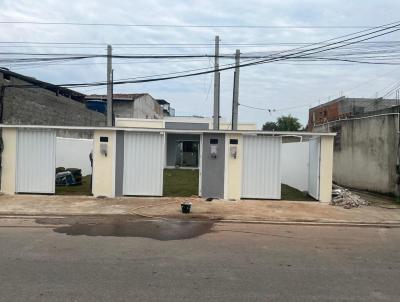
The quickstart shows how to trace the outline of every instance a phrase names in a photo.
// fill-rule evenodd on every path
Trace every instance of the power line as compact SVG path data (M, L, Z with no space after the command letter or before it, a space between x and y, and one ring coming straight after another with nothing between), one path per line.
M291 45L289 46L298 45L308 45L317 43L322 44L322 42L318 41L312 41L308 42L250 42L246 43L236 42L221 42L220 45L235 46L262 46ZM106 46L108 43L92 42L55 42L33 41L0 41L0 44L26 44L49 45L83 45ZM213 46L213 43L195 43L191 42L179 43L119 43L115 42L110 44L114 46L188 46ZM376 44L383 43L396 44L400 43L400 40L386 40L384 41L371 41L360 43L361 44Z
M257 28L268 29L358 29L369 29L377 26L355 25L338 25L334 26L330 25L244 25L222 24L217 24L213 25L207 24L139 24L117 23L98 23L76 22L55 22L33 21L18 21L10 20L8 21L0 21L0 24L10 24L47 25L57 25L80 26L93 26L116 27L146 27L169 28L234 28L253 29Z
M344 37L355 36L351 38L343 39L340 41L330 43L296 52L296 50L303 49L306 47L301 47L293 49L292 52L288 51L283 51L279 53L289 53L285 55L277 56L270 55L268 59L256 61L254 59L250 62L238 65L240 67L244 67L256 65L291 59L302 58L310 58L309 55L320 53L365 41L392 33L400 30L399 26L399 22L394 22L387 25L377 27L371 30L366 30L336 38L331 39L315 44L318 45L331 41L337 40ZM228 66L214 70L210 70L180 75L166 76L155 78L143 79L139 80L117 81L114 83L117 84L140 83L158 81L173 79L196 76L235 68L235 66ZM93 83L80 83L59 85L59 86L70 87L100 86L106 84L103 82L97 82Z
M265 111L268 109L264 108L256 107L240 103L239 104L240 106L248 108L258 110Z

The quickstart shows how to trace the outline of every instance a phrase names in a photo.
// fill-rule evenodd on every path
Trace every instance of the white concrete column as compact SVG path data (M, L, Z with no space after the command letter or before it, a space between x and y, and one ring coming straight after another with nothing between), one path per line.
M320 201L327 203L331 201L332 187L333 162L333 150L334 136L321 136L321 143L320 166Z
M242 160L243 140L241 134L226 134L225 141L225 172L224 176L225 180L224 193L224 199L229 199L240 200L241 196L242 176ZM231 153L231 147L234 148L236 147L236 159ZM237 140L238 144L230 144L231 140Z
M92 192L94 196L98 196L115 197L115 176L116 154L116 130L94 130L93 145L93 179ZM107 145L107 156L101 151L101 144ZM106 142L103 140L109 140Z
M13 128L2 128L2 136L4 148L2 155L1 186L1 192L8 194L15 194L16 188L16 174L17 142L17 129Z

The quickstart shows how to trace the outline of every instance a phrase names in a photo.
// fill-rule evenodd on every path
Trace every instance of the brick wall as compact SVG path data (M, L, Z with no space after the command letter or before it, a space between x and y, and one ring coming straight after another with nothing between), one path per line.
M308 126L311 130L314 124L319 124L339 119L340 114L339 107L339 103L337 102L333 102L335 103L328 104L318 107L315 108L309 111L309 121Z

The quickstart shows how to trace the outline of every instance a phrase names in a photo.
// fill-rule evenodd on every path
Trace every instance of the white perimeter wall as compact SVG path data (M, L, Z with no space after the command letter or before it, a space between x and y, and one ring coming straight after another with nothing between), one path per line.
M309 160L309 142L295 142L293 143L283 143L282 146L281 163L282 183L290 186L302 191L308 191L308 182Z
M81 139L65 138L57 137L56 142L56 167L74 168L78 168L82 170L82 174L83 176L91 174L91 169L89 157L90 152L93 150L93 139Z

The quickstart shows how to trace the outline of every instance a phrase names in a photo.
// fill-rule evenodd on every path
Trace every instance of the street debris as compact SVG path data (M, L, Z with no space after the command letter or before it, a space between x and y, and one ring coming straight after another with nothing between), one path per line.
M346 209L363 206L367 206L369 205L368 201L365 200L358 195L355 194L349 190L344 188L337 185L333 185L332 189L332 200L330 204L336 206L341 206Z

